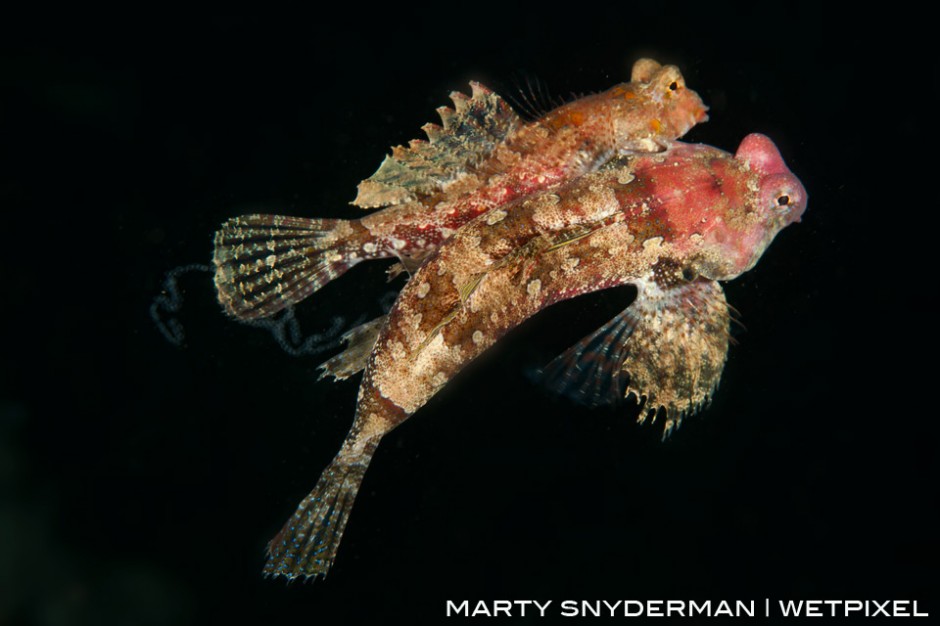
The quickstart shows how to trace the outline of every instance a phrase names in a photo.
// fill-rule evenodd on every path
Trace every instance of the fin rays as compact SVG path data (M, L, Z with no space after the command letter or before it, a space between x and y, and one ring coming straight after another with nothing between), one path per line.
M680 424L683 417L694 413L707 404L718 384L725 362L729 340L730 313L720 286L713 281L699 280L664 290L652 282L644 282L634 303L600 329L552 361L542 372L542 379L550 389L588 406L620 403L626 395L634 394L641 405L640 422L664 410L664 437Z
M454 108L440 107L441 125L427 123L423 128L429 140L412 140L407 147L399 146L393 149L374 174L360 183L354 205L367 209L400 204L447 188L450 184L464 176L488 156L521 124L521 120L503 99L479 83L471 82L472 96L455 91L450 95Z
M311 219L266 215L249 215L227 220L215 235L214 263L216 268L215 281L220 302L228 313L240 319L252 319L268 316L303 299L357 263L362 257L357 253L361 247L351 222L341 220Z
M552 361L542 372L546 384L555 391L566 395L576 402L589 406L597 406L603 404L616 404L622 400L625 386L620 368L627 340L634 329L636 322L631 315L621 314L597 331Z
M294 513L281 530L268 544L268 559L263 571L264 575L283 576L289 579L325 577L333 563L353 504L377 443L375 443L353 458L348 458L345 448L323 472L315 487L301 502Z
M385 315L355 327L342 337L348 343L344 351L323 363L318 368L322 370L320 378L330 375L336 380L343 380L357 373L365 368L367 364L379 333L388 316Z

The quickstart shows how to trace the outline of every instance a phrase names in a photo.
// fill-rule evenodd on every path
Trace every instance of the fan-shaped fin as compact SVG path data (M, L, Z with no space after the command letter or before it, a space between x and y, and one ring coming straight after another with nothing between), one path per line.
M369 241L370 234L353 220L315 219L256 214L232 218L226 221L215 234L214 263L216 268L215 281L219 300L228 314L243 320L263 318L302 300L362 260L362 244Z
M649 411L664 410L666 436L686 417L706 405L717 386L726 360L729 337L729 309L719 284L704 278L664 289L652 281L641 281L636 301L606 325L553 360L542 372L543 381L552 389L588 406L617 403L632 393L644 404L639 420L644 421Z

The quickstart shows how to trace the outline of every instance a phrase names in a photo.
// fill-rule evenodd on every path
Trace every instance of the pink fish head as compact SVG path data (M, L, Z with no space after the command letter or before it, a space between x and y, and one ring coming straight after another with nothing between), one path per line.
M800 220L807 206L807 192L799 180L787 167L774 143L765 135L751 134L744 138L735 155L708 146L675 142L665 154L636 158L634 168L637 177L644 182L642 189L650 198L651 216L668 225L666 240L675 242L696 264L698 273L714 280L730 280L754 267L775 236L785 227Z
M758 173L759 199L757 209L784 220L783 227L799 221L807 206L808 195L802 184L786 166L778 149L771 139L761 134L754 133L746 136L739 146L735 158L747 164L751 171Z
M775 144L766 135L750 134L742 141L734 157L737 167L731 178L738 180L739 193L734 201L729 203L717 227L708 239L714 244L715 258L722 260L714 266L714 279L729 280L754 267L775 236L786 226L799 221L807 206L807 193L801 182L786 166Z

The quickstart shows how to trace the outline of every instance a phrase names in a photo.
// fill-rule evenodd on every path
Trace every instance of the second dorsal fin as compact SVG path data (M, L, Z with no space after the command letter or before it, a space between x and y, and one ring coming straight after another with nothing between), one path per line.
M427 124L423 127L429 140L412 140L407 147L396 146L374 174L360 183L354 205L367 209L404 203L445 188L489 156L495 149L521 122L520 118L502 98L479 83L471 82L472 96L468 96L460 92L451 93L455 108L442 107L438 109L443 125Z

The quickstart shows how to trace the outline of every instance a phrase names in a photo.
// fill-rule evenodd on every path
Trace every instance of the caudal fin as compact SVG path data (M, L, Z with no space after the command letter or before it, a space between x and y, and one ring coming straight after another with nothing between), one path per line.
M268 316L303 299L362 260L361 246L368 234L356 221L329 219L313 219L268 215L248 215L230 219L216 232L214 242L215 281L219 301L229 314L240 319L253 319Z
M326 576L336 556L349 514L377 442L352 458L342 451L323 472L315 488L301 502L293 515L268 545L268 559L263 571L265 575L283 576L289 579Z

